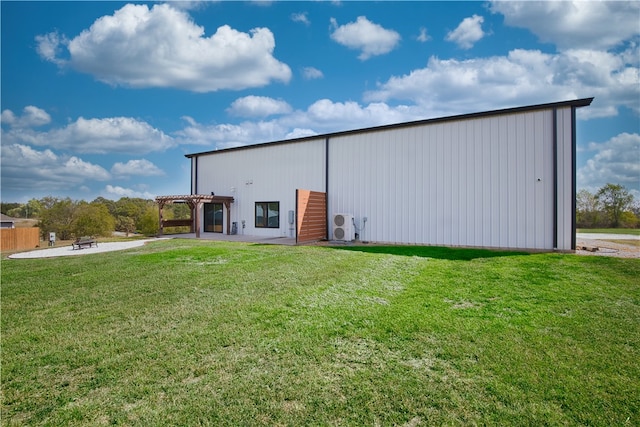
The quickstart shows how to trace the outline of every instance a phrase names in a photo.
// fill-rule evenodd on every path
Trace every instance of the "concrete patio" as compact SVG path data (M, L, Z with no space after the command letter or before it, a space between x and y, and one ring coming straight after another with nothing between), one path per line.
M292 246L296 245L296 239L288 237L272 237L256 236L240 234L229 235L221 233L201 232L199 239L204 240L222 241L241 242L264 244L285 245ZM172 238L196 239L196 233L184 233L182 234L165 234L161 237Z

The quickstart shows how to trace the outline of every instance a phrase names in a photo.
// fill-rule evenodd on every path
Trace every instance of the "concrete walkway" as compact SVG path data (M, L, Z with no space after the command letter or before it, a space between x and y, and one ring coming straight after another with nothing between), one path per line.
M241 235L243 234L230 235L219 233L203 232L199 235L201 240L225 241L236 242L243 242L263 244L267 244L286 245L291 246L296 245L296 239L288 237L269 237L250 235ZM195 239L195 233L186 233L184 234L175 234L167 235L164 237L177 238Z
M32 251L16 253L8 256L8 258L13 259L44 258L67 256L74 256L92 254L128 249L141 246L151 241L156 241L160 239L145 239L143 240L117 242L106 242L104 243L98 242L98 245L90 248L77 249L73 250L71 245L48 248L40 249Z
M588 233L576 233L576 239L599 240L640 240L640 235L622 234Z
M141 246L149 242L176 238L195 239L195 233L187 233L185 234L175 234L167 235L161 238L153 238L141 240L116 242L98 242L98 246L87 248L73 250L71 245L62 246L50 248L44 248L27 252L16 253L8 256L9 259L46 258L68 256L74 256L91 254L121 250L133 248ZM244 242L262 244L287 245L292 246L296 244L295 238L277 237L268 237L241 235L228 235L217 233L201 233L201 240Z

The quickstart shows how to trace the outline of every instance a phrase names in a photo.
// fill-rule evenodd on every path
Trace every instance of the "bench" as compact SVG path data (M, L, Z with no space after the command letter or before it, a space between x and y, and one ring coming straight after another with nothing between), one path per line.
M72 250L78 249L82 249L83 247L87 247L91 248L95 243L96 248L98 245L97 241L95 238L86 236L85 237L81 237L75 240L72 244Z

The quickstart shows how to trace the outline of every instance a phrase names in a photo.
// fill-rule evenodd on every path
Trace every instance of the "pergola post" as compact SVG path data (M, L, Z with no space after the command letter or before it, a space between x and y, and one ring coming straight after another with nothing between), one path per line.
M166 202L160 201L162 202L158 202L159 210L159 236L162 236L163 234L163 210L165 203Z
M200 233L201 229L200 222L200 211L202 204L201 200L197 200L195 204L195 230L196 238L200 238Z

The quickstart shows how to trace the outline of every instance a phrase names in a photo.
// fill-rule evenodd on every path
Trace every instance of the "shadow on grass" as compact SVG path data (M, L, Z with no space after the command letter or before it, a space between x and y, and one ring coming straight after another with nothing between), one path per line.
M410 256L439 259L467 261L480 258L487 258L513 256L530 255L526 252L483 249L461 248L454 248L434 246L328 246L332 249L355 251L370 253L389 254L395 255Z

